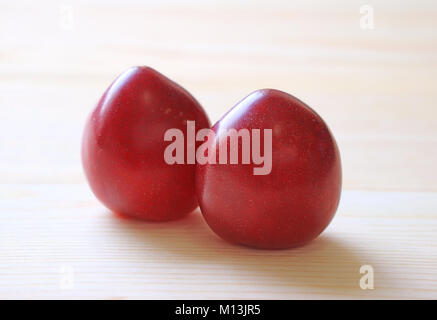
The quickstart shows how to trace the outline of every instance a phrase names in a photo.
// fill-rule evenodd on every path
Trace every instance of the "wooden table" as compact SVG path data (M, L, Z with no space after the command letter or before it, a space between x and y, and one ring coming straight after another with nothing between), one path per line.
M2 1L0 8L0 298L91 298L114 299L139 298L254 298L277 299L304 298L437 298L437 4L432 1L374 1L374 29L360 28L360 1L242 1L139 2L133 1L70 1L68 6L55 1ZM341 151L344 177L342 200L335 219L318 239L300 249L272 251L254 250L226 243L210 232L198 210L183 220L164 224L144 223L118 218L95 199L86 183L80 164L80 140L85 119L102 93L117 74L132 65L150 65L184 86L201 102L214 122L245 95L257 89L268 87L284 90L300 98L314 108L326 120L337 139ZM360 267L370 265L374 272L374 290L360 288Z

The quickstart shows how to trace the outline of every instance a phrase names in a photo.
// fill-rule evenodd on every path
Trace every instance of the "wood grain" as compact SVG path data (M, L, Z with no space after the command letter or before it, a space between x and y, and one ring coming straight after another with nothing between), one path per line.
M149 1L72 1L73 28L63 28L60 1L1 1L0 11L0 298L88 298L111 299L142 298L280 298L437 298L437 9L435 1L374 1L375 29L360 29L360 1ZM309 104L326 120L337 139L342 157L344 177L344 190L338 214L323 235L305 247L292 250L262 251L231 245L217 238L204 223L198 210L183 220L165 224L144 223L122 219L107 211L92 195L85 181L80 164L80 140L85 118L103 91L118 73L133 65L150 65L184 86L201 102L214 122L243 97L259 88L272 87L289 92ZM361 265L372 265L375 271L375 289L363 291L359 285Z

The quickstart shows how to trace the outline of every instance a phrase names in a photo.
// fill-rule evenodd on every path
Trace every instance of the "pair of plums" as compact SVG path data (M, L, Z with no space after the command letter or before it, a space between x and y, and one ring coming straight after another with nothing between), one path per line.
M267 89L255 91L238 103L211 128L207 114L193 96L183 88L150 67L134 67L127 70L116 79L103 95L88 119L83 136L82 149L82 162L90 186L97 198L112 211L139 219L151 221L168 221L178 219L192 212L198 205L207 223L214 232L228 241L258 248L286 248L299 246L315 238L325 229L332 219L338 206L341 190L341 165L339 151L333 136L322 118L308 106L296 98L282 91ZM186 141L182 151L185 162L169 164L164 155L171 142L164 137L169 129L183 132L185 137L189 136L187 123L195 123L195 133L207 129L214 134L204 135L204 140L191 142L191 148L197 150L204 144L205 154L210 160L214 151L217 161L188 162L190 144ZM253 161L253 152L248 155L250 161L243 161L242 136L237 138L238 158L224 163L218 161L223 143L230 148L222 159L229 160L232 139L225 135L234 129L237 133L240 129L248 130L253 140L258 134L258 157L270 153L270 164L263 174L254 174L260 164ZM263 139L269 134L270 140Z

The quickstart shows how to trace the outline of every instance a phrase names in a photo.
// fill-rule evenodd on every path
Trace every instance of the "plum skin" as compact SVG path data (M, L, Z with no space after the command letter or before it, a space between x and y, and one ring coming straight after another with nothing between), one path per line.
M152 221L166 221L178 219L192 211L198 206L195 194L194 178L195 164L170 165L165 162L163 157L165 148L168 143L164 141L164 134L167 129L176 128L186 131L186 121L191 120L196 122L197 129L210 128L210 122L202 107L191 94L174 82L150 67L132 67L120 75L105 92L87 120L82 140L82 163L89 184L94 194L106 207L115 212L135 218Z
M328 225L334 216L340 200L342 178L340 154L335 139L326 124L317 113L297 98L279 90L263 89L254 92L241 101L211 128L215 132L225 132L221 129L272 129L272 169L269 175L253 175L254 164L196 164L196 191L201 211L209 227L222 238L231 242L253 247L267 249L280 249L300 246L317 237ZM219 153L218 142L220 134L215 137L217 158Z

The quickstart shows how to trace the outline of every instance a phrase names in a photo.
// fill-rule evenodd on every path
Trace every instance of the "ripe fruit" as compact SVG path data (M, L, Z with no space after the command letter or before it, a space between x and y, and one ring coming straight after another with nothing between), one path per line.
M153 69L146 67L133 67L121 74L106 91L87 121L82 141L82 162L89 183L96 197L111 210L141 219L156 221L165 221L179 218L189 213L197 207L194 186L195 164L169 165L164 161L164 151L167 144L164 140L164 134L168 128L177 128L185 132L186 122L192 120L196 122L197 130L210 127L208 118L201 106L186 90Z
M272 129L272 165L270 174L255 175L253 169L260 166L255 164L241 164L242 139L238 143L239 160L238 164L203 164L196 164L196 191L201 211L209 226L220 236L229 241L260 248L283 248L299 246L317 237L327 226L333 217L338 206L341 190L341 167L339 151L333 136L320 116L298 99L286 93L277 90L265 89L254 92L240 102L219 121L212 128L216 136L211 140L212 150L216 149L217 159L220 152L218 143L225 131L233 128L237 130L248 129L253 133L253 129ZM261 150L267 150L265 143L261 140ZM226 138L225 143L230 151L230 139Z

